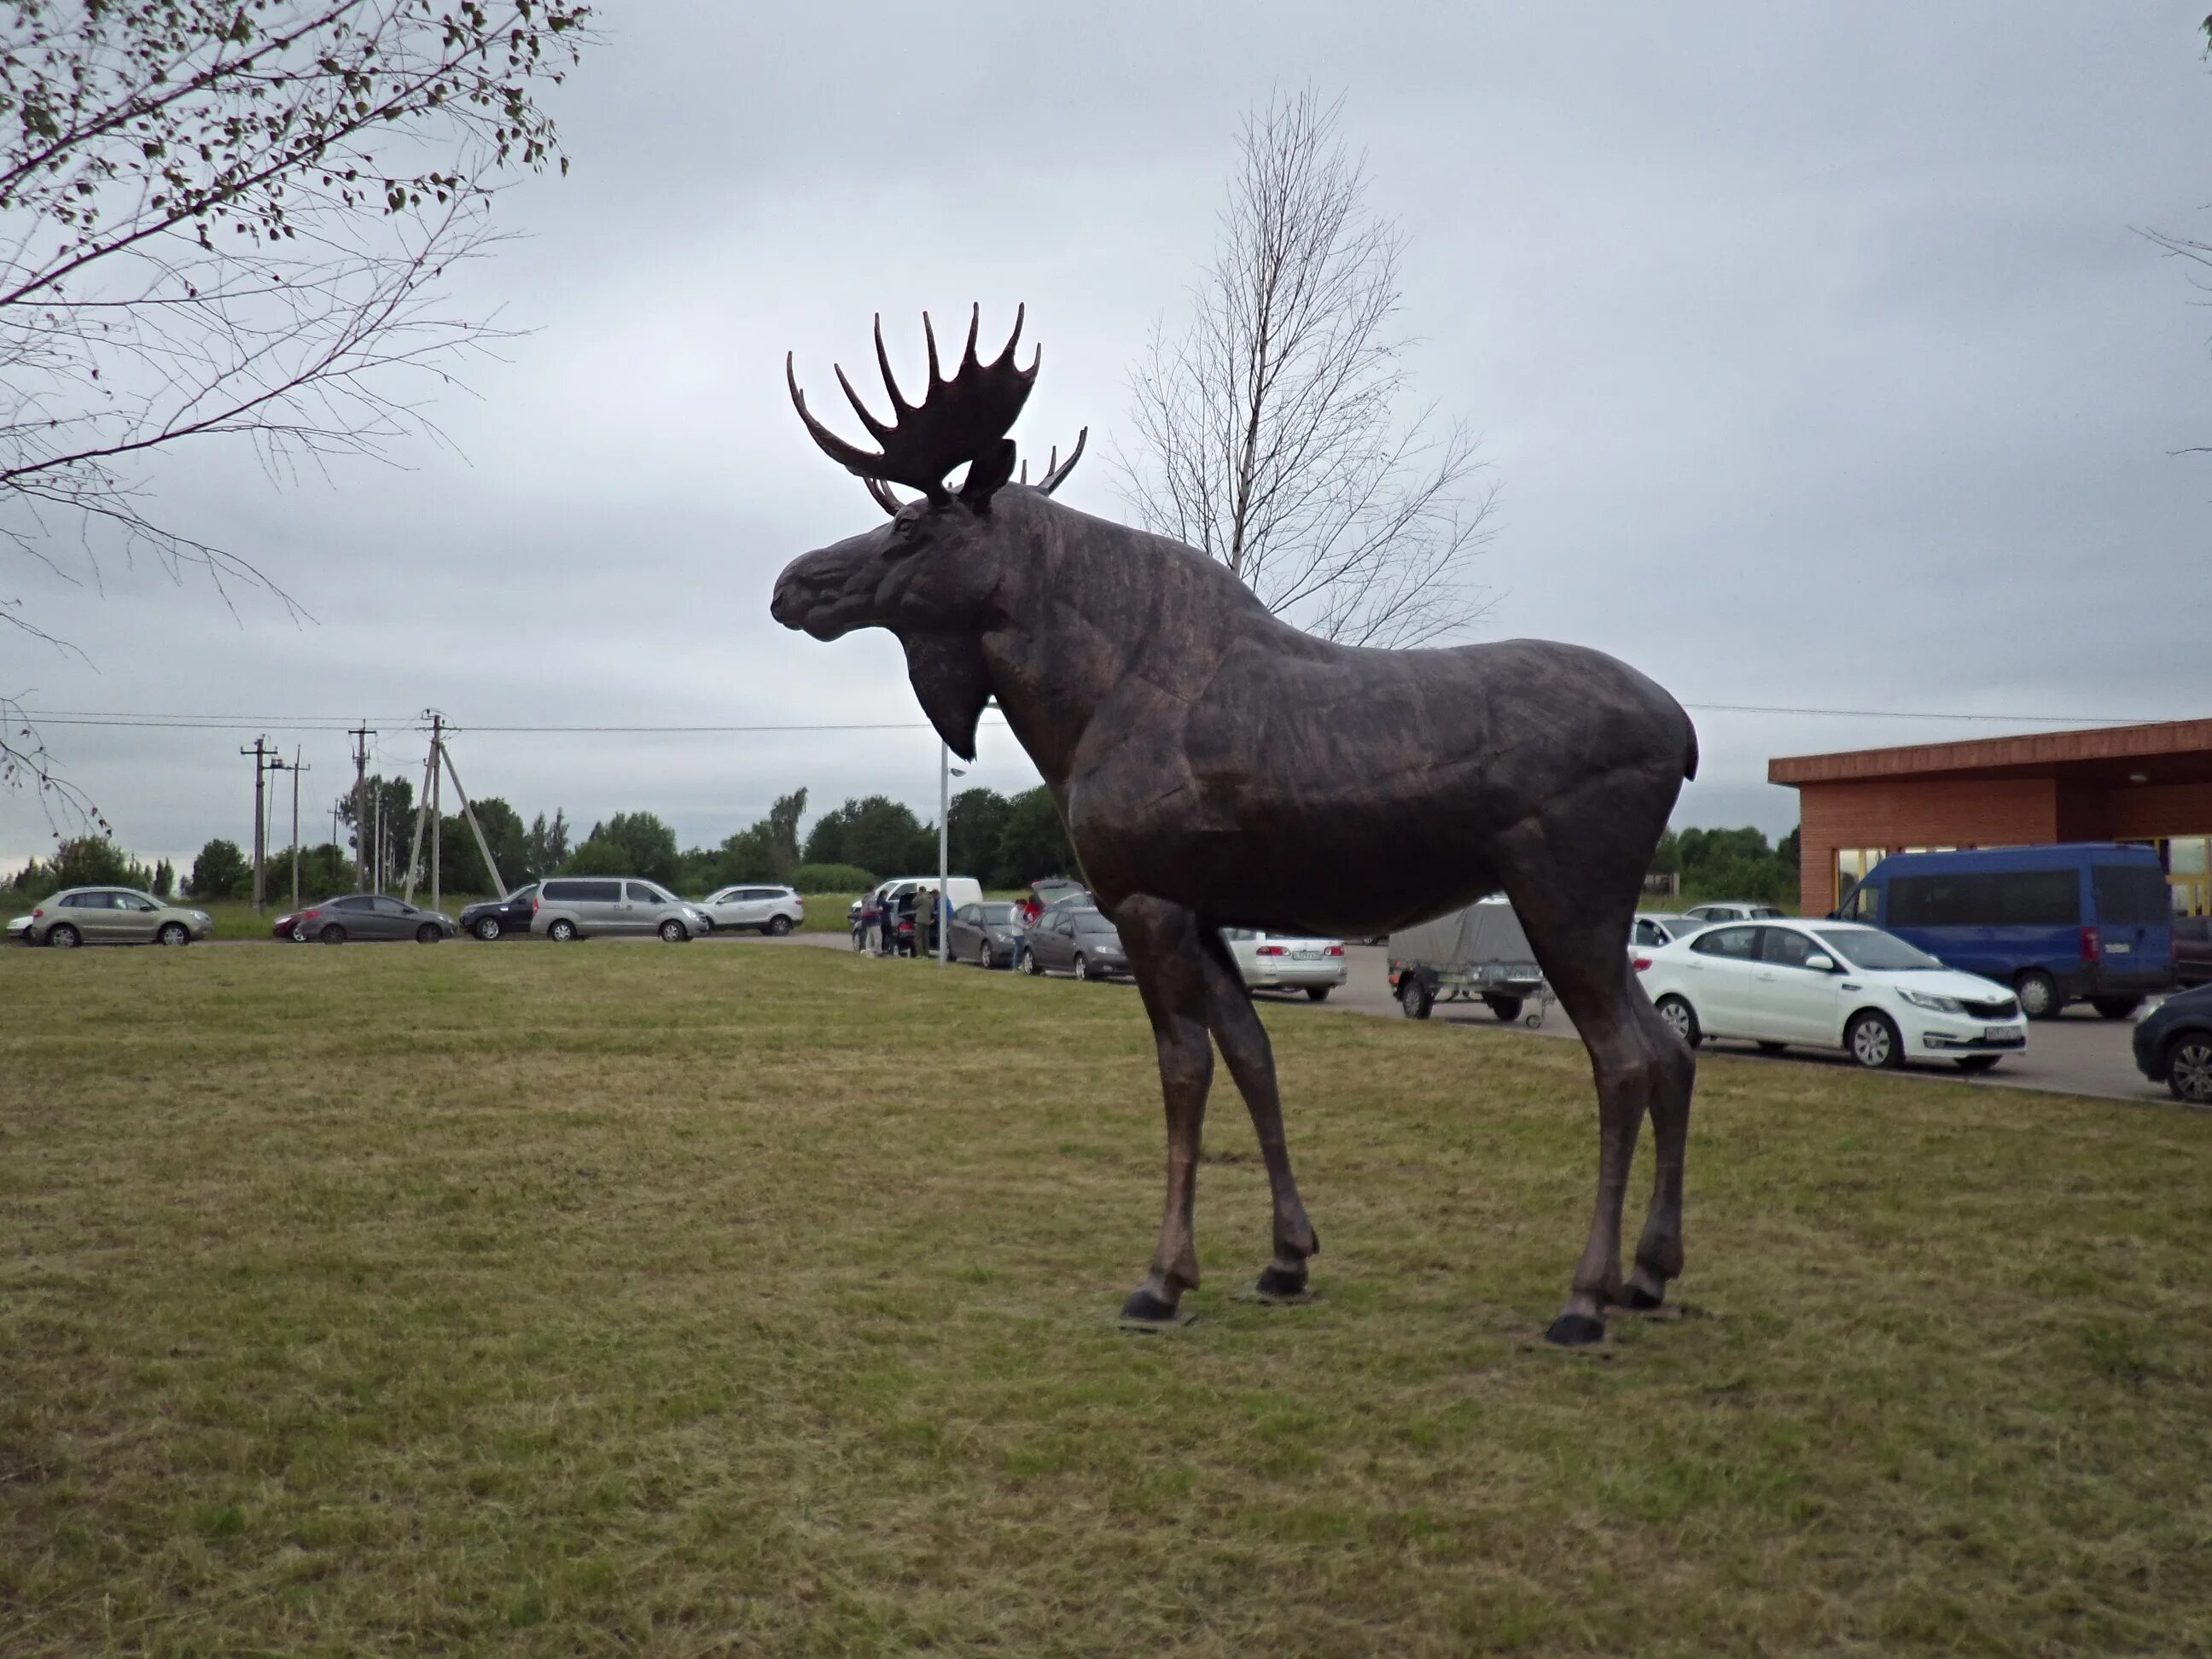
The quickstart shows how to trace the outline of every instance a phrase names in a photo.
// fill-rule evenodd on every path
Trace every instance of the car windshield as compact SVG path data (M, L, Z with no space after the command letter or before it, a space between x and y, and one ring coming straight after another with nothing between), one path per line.
M1110 933L1115 931L1113 923L1101 914L1095 911L1077 915L1074 921L1075 932L1089 934Z
M1018 907L1011 902L991 902L981 906L981 920L985 924L992 926L1007 926L1014 922L1018 916Z
M1869 971L1901 971L1941 969L1942 963L1895 936L1875 929L1821 930L1815 936L1850 965Z

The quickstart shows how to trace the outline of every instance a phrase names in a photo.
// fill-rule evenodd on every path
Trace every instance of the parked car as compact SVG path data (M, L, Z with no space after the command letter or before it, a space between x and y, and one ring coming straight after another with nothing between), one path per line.
M1951 969L1902 939L1873 927L1841 922L1785 921L1708 927L1680 942L1638 953L1632 963L1659 1012L1693 1048L1708 1036L1751 1040L1772 1052L1792 1045L1842 1049L1863 1067L1899 1067L1912 1059L1950 1059L1968 1072L1987 1071L2006 1054L2023 1051L2028 1036L2019 1000L2007 986Z
M916 945L910 901L918 901L921 894L937 891L939 882L935 876L893 878L879 883L872 896L908 913L891 928L891 938L878 941L880 954L911 954ZM981 883L970 877L951 876L945 880L946 898L954 909L983 902ZM855 906L851 915L856 919L864 904Z
M1334 939L1271 933L1261 930L1225 927L1220 931L1248 988L1303 990L1310 1000L1320 1003L1346 980L1344 943Z
M1040 878L1029 884L1029 893L1038 912L1065 902L1091 903L1091 895L1082 882L1064 877Z
M1782 918L1784 914L1779 908L1771 904L1746 901L1729 901L1704 903L1689 907L1681 914L1683 921L1695 925L1709 925L1719 922Z
M956 959L969 962L988 969L1003 965L1011 968L1018 964L1024 930L1019 905L1012 902L988 901L961 906L953 911L947 930L948 955Z
M1113 923L1100 910L1085 906L1062 903L1047 910L1024 938L1023 965L1032 976L1066 970L1079 980L1096 980L1128 975L1130 970L1127 956Z
M62 890L42 901L27 918L21 935L27 943L66 949L82 945L157 944L177 947L210 936L213 919L203 910L176 906L136 890L117 887L88 887Z
M2172 946L2175 983L2185 988L2212 982L2212 916L2176 916L2172 922Z
M549 878L540 884L531 924L532 932L561 943L587 937L658 934L667 943L683 942L709 931L711 925L704 912L653 882L634 878Z
M7 935L28 942L28 931L34 918L31 915L26 914L9 919L6 924L5 930Z
M2133 1054L2139 1070L2153 1082L2165 1082L2174 1097L2191 1105L2212 1106L2212 984L2204 984L2166 999L2139 1019L2133 1031Z
M531 921L539 884L533 882L515 890L502 899L486 901L468 906L460 912L459 925L463 933L489 943L502 937L526 936L531 930Z
M439 911L425 909L389 895L354 894L331 897L295 914L287 936L296 941L313 940L326 945L411 939L432 945L456 936L459 929L453 919Z
M2032 1018L2055 1018L2069 1003L2087 1000L2106 1018L2128 1018L2148 994L2169 988L2174 974L2171 899L2163 869L2152 848L2107 843L2079 843L1966 852L1896 854L1884 859L1844 897L1838 917L1884 928L1959 969L2009 984Z
M1633 919L1629 945L1632 952L1639 948L1649 949L1672 943L1707 924L1682 915L1638 912Z
M714 929L753 929L775 937L785 937L805 921L804 899L788 886L769 884L743 884L722 888L697 903Z

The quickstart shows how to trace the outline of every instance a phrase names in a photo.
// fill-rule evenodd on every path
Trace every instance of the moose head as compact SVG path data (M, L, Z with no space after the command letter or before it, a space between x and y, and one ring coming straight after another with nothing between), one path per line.
M1041 364L1041 349L1025 368L1015 361L1025 312L1019 308L1012 335L995 361L978 361L979 306L973 312L963 358L950 380L942 375L933 329L924 314L929 381L920 404L908 404L890 368L878 316L873 344L892 411L889 422L877 419L839 367L836 375L858 418L881 447L874 453L843 441L810 412L787 353L787 381L795 408L820 449L864 482L889 522L805 555L789 564L776 583L770 611L777 621L828 641L859 628L882 627L896 635L906 650L911 684L933 723L955 751L973 759L975 726L992 690L976 640L987 629L1024 539L1010 522L1020 511L1008 490L1027 493L1025 465L1016 483L1017 446L1007 434L1024 405ZM1049 495L1073 469L1087 438L1086 428L1064 465L1054 450L1035 495ZM965 466L958 489L947 485L948 474ZM893 484L921 492L902 502Z

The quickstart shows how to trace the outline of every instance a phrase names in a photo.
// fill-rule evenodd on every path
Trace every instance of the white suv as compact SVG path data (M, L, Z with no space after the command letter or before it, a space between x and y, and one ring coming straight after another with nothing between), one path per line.
M732 930L751 928L775 937L784 937L803 923L805 916L804 899L787 885L741 884L722 888L698 902L714 928Z

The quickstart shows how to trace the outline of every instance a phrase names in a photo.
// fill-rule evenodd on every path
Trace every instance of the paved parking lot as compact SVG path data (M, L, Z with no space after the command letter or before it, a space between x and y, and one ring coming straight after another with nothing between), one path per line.
M2027 1051L2007 1057L1990 1072L1970 1079L1948 1065L1911 1066L1906 1074L1969 1083L1972 1086L2023 1089L2177 1104L2162 1085L2150 1084L2135 1069L2130 1048L2131 1024L2105 1020L2085 1008L2076 1008L2058 1020L2032 1024ZM1346 946L1348 982L1326 1006L1403 1018L1388 985L1387 952L1382 946ZM1749 1043L1709 1041L1705 1049L1778 1065L1850 1065L1842 1053L1796 1049L1770 1056ZM1494 1027L1499 1023L1481 1003L1437 1004L1431 1018ZM1575 1036L1574 1028L1564 1009L1554 1004L1539 1030L1515 1028L1533 1039Z

